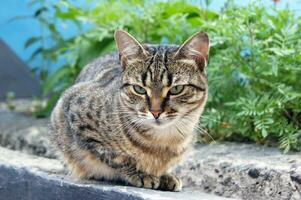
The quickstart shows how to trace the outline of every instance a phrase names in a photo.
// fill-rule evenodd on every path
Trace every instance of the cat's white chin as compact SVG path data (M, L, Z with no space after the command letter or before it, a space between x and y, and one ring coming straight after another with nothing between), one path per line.
M145 116L138 115L138 117L141 119L142 123L140 124L150 128L159 130L166 129L170 128L178 119L178 117L169 118L165 113L162 113L159 118L156 119L150 112Z
M169 119L156 119L152 118L154 119L148 119L146 123L147 123L148 126L150 126L155 129L165 129L172 125L174 121L175 120Z

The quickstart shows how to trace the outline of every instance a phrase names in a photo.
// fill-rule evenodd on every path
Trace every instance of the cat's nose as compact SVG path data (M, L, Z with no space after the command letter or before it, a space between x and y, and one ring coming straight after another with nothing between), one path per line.
M152 110L150 111L156 120L157 119L158 119L161 113L162 113L162 109L158 110Z

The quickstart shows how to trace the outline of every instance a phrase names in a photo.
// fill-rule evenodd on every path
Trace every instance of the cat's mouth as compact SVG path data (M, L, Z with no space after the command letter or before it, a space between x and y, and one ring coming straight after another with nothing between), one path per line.
M170 116L165 114L165 113L160 116L161 117L156 118L152 115L149 113L138 113L138 116L141 120L142 118L142 124L143 124L150 127L157 128L161 128L166 127L172 124L175 120L177 118L176 115L174 115Z
M159 125L163 123L158 119L155 119L155 124Z
M153 127L156 128L161 128L169 126L173 121L173 119L160 118L156 119L155 118L147 120L147 124L148 124Z

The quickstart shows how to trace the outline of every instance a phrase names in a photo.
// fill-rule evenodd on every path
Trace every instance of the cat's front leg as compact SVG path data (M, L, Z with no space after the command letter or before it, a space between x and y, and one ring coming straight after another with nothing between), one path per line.
M140 187L150 189L156 189L166 191L180 191L182 188L182 184L179 178L171 174L167 173L161 176L157 176L149 174L137 169L136 164L137 166L136 160L132 158L125 155L117 155L111 154L107 152L103 152L99 154L100 160L105 163L110 167L115 170L117 178L131 185L136 187Z
M158 188L160 184L160 177L148 174L137 169L136 164L137 166L136 160L132 158L125 155L119 154L119 155L102 151L103 152L99 152L98 158L103 162L105 163L115 171L115 179L128 183L128 184L136 187L140 187L150 189L158 189Z

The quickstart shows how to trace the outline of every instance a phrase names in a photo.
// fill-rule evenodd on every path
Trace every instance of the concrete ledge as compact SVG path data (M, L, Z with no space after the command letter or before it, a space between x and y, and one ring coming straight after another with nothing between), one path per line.
M224 198L186 189L186 191L174 193L172 192L164 192L124 186L111 185L107 183L94 181L78 181L70 179L69 176L65 175L63 167L58 160L32 156L0 147L0 200L42 200L59 200L57 199L72 200L80 199L91 200L101 199L108 200L180 200L198 200L202 199L207 200L223 200Z
M213 193L221 196L250 200L301 200L301 153L296 153L284 154L276 148L272 148L251 144L226 143L206 145L197 145L194 151L192 151L185 161L174 170L182 179L184 184L202 191L209 193Z

